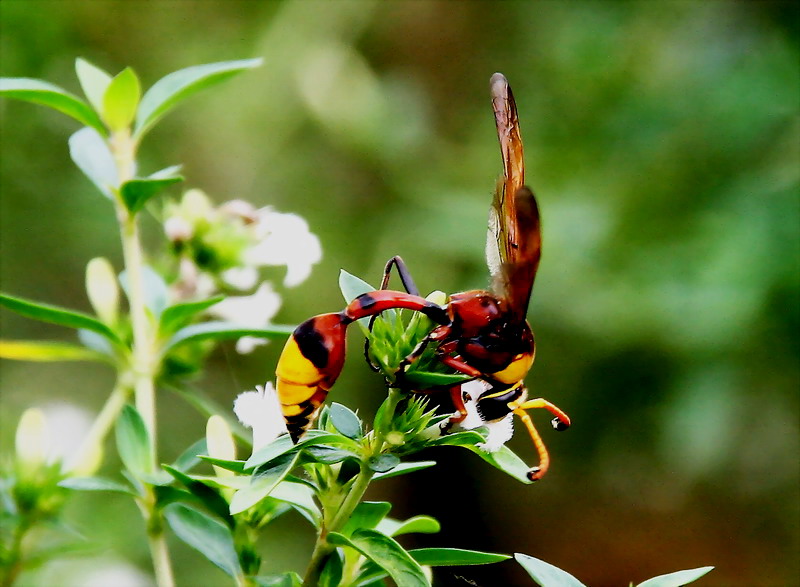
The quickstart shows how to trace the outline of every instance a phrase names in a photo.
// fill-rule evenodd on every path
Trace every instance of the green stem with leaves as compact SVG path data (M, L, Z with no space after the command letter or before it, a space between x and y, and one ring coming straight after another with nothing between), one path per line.
M154 472L158 466L157 445L157 428L155 394L155 379L158 367L158 355L153 324L148 314L144 273L144 257L141 244L137 214L129 211L118 196L116 204L118 218L120 225L123 254L127 281L127 289L133 338L131 364L131 371L136 407L148 430L152 445L153 461L150 465ZM147 487L148 496L142 503L142 512L146 522L148 539L158 587L170 587L175 584L169 553L165 539L163 523L152 488ZM133 177L137 145L127 128L113 134L109 144L116 163L119 187Z

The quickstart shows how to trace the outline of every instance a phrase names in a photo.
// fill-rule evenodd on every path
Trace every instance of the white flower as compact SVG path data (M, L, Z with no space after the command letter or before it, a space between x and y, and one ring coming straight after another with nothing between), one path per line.
M188 241L193 236L194 228L190 222L184 218L179 216L170 216L164 223L164 232L168 239L173 242L177 242Z
M513 413L509 413L501 419L490 421L483 420L477 408L477 401L481 394L491 388L490 384L480 379L476 379L463 384L460 389L467 394L464 403L467 413L466 418L458 424L459 428L466 430L482 427L486 427L488 434L485 442L478 444L478 447L487 452L496 452L513 436Z
M209 313L224 320L252 328L265 328L278 311L281 301L280 297L273 289L269 282L264 282L253 295L245 296L234 296L226 298L209 309ZM236 349L241 354L246 354L252 351L255 347L267 343L265 339L247 336L238 339Z
M256 266L267 265L287 265L287 273L284 279L284 286L291 287L298 285L310 275L312 265L320 261L322 253L319 238L309 231L308 223L301 217L295 214L277 212L268 206L257 211L256 235L258 242L245 253L245 262Z
M242 392L234 402L234 413L243 425L253 430L253 452L270 443L280 435L287 432L285 421L282 415L276 391L272 383L268 382L263 386L256 386L255 391Z

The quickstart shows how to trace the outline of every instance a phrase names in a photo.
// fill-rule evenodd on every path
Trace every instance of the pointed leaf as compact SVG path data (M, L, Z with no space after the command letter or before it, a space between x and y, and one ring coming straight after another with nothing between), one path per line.
M390 502L361 502L357 506L341 531L342 535L349 536L355 531L359 529L375 529L382 520L386 517L392 506Z
M386 518L381 521L377 527L377 530L386 535L391 537L412 533L423 533L430 534L439 532L441 528L440 523L433 517L422 515L418 515L404 521L400 521L390 518Z
M436 461L421 461L419 462L411 462L401 463L389 471L382 473L377 473L374 475L373 480L384 479L401 475L425 469L436 465Z
M211 321L187 326L178 331L165 345L165 350L169 350L181 344L192 341L207 340L225 340L237 338L244 336L254 336L264 338L272 338L289 335L294 331L294 327L282 325L272 325L265 328L254 328L225 321Z
M107 325L93 317L79 312L11 296L4 294L0 294L0 304L12 311L25 317L70 328L90 330L102 335L109 340L117 344L122 344L115 332L110 329Z
M75 67L78 78L84 93L96 112L103 112L103 97L112 78L108 73L84 59L77 57Z
M342 269L339 276L339 286L346 303L348 304L358 296L375 290L375 288L366 282ZM368 326L370 320L369 316L358 320L357 322L362 331L365 335L369 335L369 330Z
M654 577L639 584L638 587L679 587L686 585L695 581L714 569L713 565L692 569L679 571Z
M201 462L199 455L205 454L207 453L206 438L201 438L187 448L175 461L172 465L175 469L185 473Z
M435 566L457 566L487 564L495 563L510 559L511 555L492 553L488 553L477 551L452 548L422 548L409 551L409 553L420 565Z
M338 533L329 534L328 539L329 543L339 546L350 546L384 569L399 587L430 587L430 583L418 563L393 539L373 530L360 530L353 533L350 538Z
M106 132L101 120L89 105L60 87L41 80L29 78L0 78L0 97L7 97L44 105L66 114L86 126L91 127L102 134Z
M302 587L302 579L296 572L288 572L283 574L269 575L262 575L255 578L256 585L259 587Z
M281 481L283 481L288 474L296 465L299 458L299 454L295 454L292 458L287 458L281 465L274 468L267 474L254 477L250 486L236 492L233 497L230 504L230 513L233 515L243 512L259 502L270 494Z
M169 186L184 180L183 176L173 176L171 177L134 179L127 181L121 186L120 193L123 201L127 209L131 212L135 213L141 210L147 201Z
M339 550L334 550L329 556L324 566L318 582L318 587L340 587L343 574L344 560Z
M234 521L230 515L227 501L222 497L218 491L202 481L196 480L175 468L166 465L162 465L165 470L180 483L210 511L217 515L230 526L234 527Z
M355 413L345 406L335 402L330 405L328 412L329 417L333 425L340 433L349 438L354 439L360 438L363 434L361 422Z
M206 461L215 466L220 467L233 472L241 474L245 472L245 461L237 460L229 460L219 459L201 454L199 457L202 461Z
M111 199L112 193L119 185L119 176L114 158L107 144L101 135L93 128L86 127L75 132L69 139L69 149L71 159L77 166L92 182L102 194Z
M530 556L515 552L514 557L517 561L541 587L585 587L583 584L570 574L550 564Z
M71 477L63 480L58 483L59 486L75 490L84 491L107 491L132 495L137 494L128 486L115 481L97 477Z
M376 457L370 458L368 465L370 469L378 473L385 473L393 469L400 464L400 459L396 455L390 454L383 454Z
M153 471L153 448L150 436L145 424L139 412L131 405L125 405L116 423L116 438L118 450L121 459L126 468L139 478Z
M289 504L302 515L307 519L318 529L321 527L322 518L322 514L319 508L316 504L314 490L310 487L302 483L285 480L276 486L270 494L270 498L279 500Z
M241 575L242 571L234 545L234 541L230 529L220 522L201 512L180 503L174 503L164 508L164 514L172 529L179 538L198 551L214 564L230 576L235 577Z
M262 62L261 58L216 63L194 66L171 73L154 84L145 94L141 101L137 117L134 134L137 138L141 138L157 121L180 102L203 89L220 82L244 70L259 66Z
M9 340L0 340L0 358L18 360L42 362L65 361L96 361L109 362L109 356L80 346L58 342L44 342Z
M162 336L170 334L182 327L198 314L204 311L223 300L226 296L220 295L209 299L192 302L181 303L170 306L164 310L161 316L159 330Z
M114 77L108 85L103 98L103 107L102 112L103 118L110 129L116 131L126 128L133 122L141 95L141 89L139 80L134 71L129 66Z

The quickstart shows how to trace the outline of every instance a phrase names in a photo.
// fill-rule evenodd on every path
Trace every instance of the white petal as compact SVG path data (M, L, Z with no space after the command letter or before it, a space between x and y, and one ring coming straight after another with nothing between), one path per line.
M235 347L237 354L249 354L258 347L266 345L270 342L268 339L261 338L250 336L243 336L237 340Z
M238 290L249 290L255 286L258 280L258 271L251 265L246 267L237 267L226 270L222 274L222 278L225 283Z
M254 294L247 296L235 296L229 297L210 308L209 313L222 319L256 328L262 328L266 326L278 311L281 301L280 297L273 289L270 283L264 281Z
M253 430L253 452L271 442L278 436L287 431L284 419L281 413L277 394L271 382L267 382L264 387L256 386L256 391L245 392L239 395L234 402L234 412L242 424Z

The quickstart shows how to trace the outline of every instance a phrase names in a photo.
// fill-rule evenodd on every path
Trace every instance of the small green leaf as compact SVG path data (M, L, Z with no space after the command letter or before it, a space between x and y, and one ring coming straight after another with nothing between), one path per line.
M377 530L386 535L391 537L412 533L424 533L429 534L438 533L441 528L440 523L433 517L422 515L418 515L404 521L400 521L390 518L386 518L381 521L377 527Z
M354 439L360 438L363 434L362 428L362 424L357 415L344 405L333 402L329 408L329 417L333 425L340 433L349 438Z
M175 461L172 465L175 469L185 473L202 461L199 456L207 453L206 438L201 438L187 448Z
M401 475L425 469L435 465L437 461L421 461L419 462L411 462L401 463L389 471L382 473L377 473L374 475L373 480L384 479Z
M75 490L84 491L107 491L132 495L137 495L130 487L112 480L96 477L71 477L65 479L58 483L59 486Z
M245 468L249 470L267 464L281 456L302 448L309 448L315 446L321 446L334 445L357 450L358 446L354 442L343 435L316 430L308 430L298 442L294 444L288 434L281 435L271 443L259 449L246 461Z
M245 472L245 461L237 460L227 460L219 459L204 455L200 455L200 459L216 466L241 474Z
M174 468L167 465L162 465L164 469L178 481L210 511L216 514L229 525L233 528L234 524L232 517L230 516L228 503L216 490L200 480L196 480L192 477Z
M146 92L141 101L136 121L134 134L136 138L140 138L162 117L180 102L203 89L220 82L244 70L259 66L262 62L261 58L244 60L215 63L189 67L169 74L157 82Z
M274 325L265 328L253 328L226 321L211 321L184 327L179 331L165 344L165 350L169 350L181 344L191 341L208 340L225 340L237 338L244 336L254 336L264 338L271 338L290 335L294 330L294 326Z
M350 546L384 569L399 587L430 587L430 583L418 563L393 539L376 531L367 529L354 532L350 538L338 533L332 533L328 535L329 543L339 546Z
M173 177L133 179L123 183L120 189L120 194L127 209L131 212L135 213L139 211L144 207L145 203L164 189L169 186L184 180L183 176L171 176Z
M108 85L103 98L103 107L102 112L103 118L108 126L113 131L117 131L128 127L134 120L141 95L141 89L139 80L134 71L129 66L114 77Z
M77 58L75 65L76 73L84 93L96 112L103 112L103 97L112 78L108 73L87 61L81 58Z
M568 573L550 564L530 556L515 552L514 557L517 561L541 587L586 587L579 581Z
M167 307L162 314L160 320L159 331L162 336L169 335L186 325L190 321L198 314L204 311L223 300L226 296L220 295L209 299L199 301L180 303Z
M102 134L106 132L101 120L88 104L60 87L41 80L28 78L0 78L0 97L7 97L44 105L66 114L86 126L91 127Z
M101 135L93 128L86 127L79 130L70 137L68 142L71 159L76 165L92 182L102 194L111 199L114 191L119 186L119 176L114 158L107 144Z
M287 573L276 575L262 575L254 578L258 587L302 587L302 579L296 572L288 572Z
M375 288L366 282L342 269L339 276L339 286L346 303L348 304L358 296L375 290ZM358 320L357 322L363 333L368 336L370 331L368 327L370 319L369 316Z
M355 531L361 528L370 529L375 529L382 520L386 517L392 506L390 502L369 502L365 501L358 504L357 506L341 531L342 535L349 536Z
M270 495L273 490L288 474L296 465L299 458L299 454L295 454L292 458L287 458L278 466L271 469L269 473L254 477L251 484L247 487L236 492L233 497L230 504L230 513L233 515L243 512L259 502L266 497Z
M282 501L290 505L313 524L318 530L321 526L322 518L322 514L315 501L314 490L310 487L304 484L291 481L285 479L276 486L270 494L270 498Z
M125 405L116 423L116 441L121 460L127 469L135 476L139 478L153 472L153 449L150 436L145 424L139 412L131 405Z
M390 471L400 464L400 458L392 454L382 454L376 457L370 458L368 465L370 469L378 473L384 473Z
M97 361L108 362L110 358L106 355L81 346L58 342L42 342L11 340L0 340L0 358L18 360L41 362L66 361Z
M510 555L501 554L451 548L422 548L409 551L409 553L420 565L435 566L458 566L488 564L500 562L510 559Z
M338 550L334 550L330 554L321 574L318 583L318 587L339 587L342 579L344 562L342 556Z
M50 305L11 296L4 294L0 294L0 305L25 317L70 328L90 330L102 335L115 344L122 344L115 332L104 323L91 316L78 312Z
M639 584L638 587L679 587L686 585L695 581L714 569L713 565L692 569L679 571L654 577Z
M183 504L174 503L164 508L164 514L175 534L190 546L197 550L210 561L230 576L235 577L240 576L242 572L231 531L227 526L205 514Z

